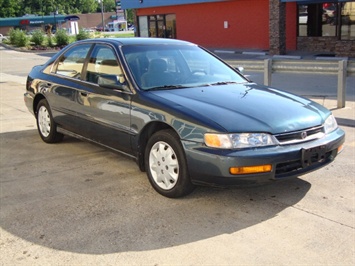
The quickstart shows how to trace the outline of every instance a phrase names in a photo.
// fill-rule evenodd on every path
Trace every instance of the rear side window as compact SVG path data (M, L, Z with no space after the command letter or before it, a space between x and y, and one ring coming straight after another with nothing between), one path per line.
M79 45L72 48L63 54L61 58L59 59L55 72L56 74L66 76L68 77L80 79L84 63L88 53L91 47L91 44L86 44L84 45Z

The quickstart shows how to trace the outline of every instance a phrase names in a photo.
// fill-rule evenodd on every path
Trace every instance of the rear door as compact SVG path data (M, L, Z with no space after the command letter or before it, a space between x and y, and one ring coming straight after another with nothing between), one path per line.
M66 129L73 132L79 133L81 126L77 115L79 111L77 102L78 94L78 90L84 89L82 79L82 73L85 61L93 44L80 44L71 48L62 55L58 60L52 70L52 75L50 81L40 85L52 92L45 95L51 107L54 118L57 124Z

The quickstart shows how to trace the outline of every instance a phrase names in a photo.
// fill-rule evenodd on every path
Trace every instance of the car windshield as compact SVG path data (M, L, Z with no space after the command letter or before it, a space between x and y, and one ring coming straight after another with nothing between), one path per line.
M243 83L248 81L235 70L224 63L212 55L197 46L191 45L128 45L122 47L122 50L133 77L138 85L142 90L154 90L179 89L189 87L209 86L222 85L234 83Z

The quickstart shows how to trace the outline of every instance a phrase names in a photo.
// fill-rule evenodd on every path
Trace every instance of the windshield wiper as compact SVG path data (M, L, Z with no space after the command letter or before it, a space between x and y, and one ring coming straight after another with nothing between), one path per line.
M222 85L235 84L239 84L237 82L231 81L223 81L221 82L217 82L208 84L209 86Z
M187 86L177 85L166 85L162 86L159 86L146 89L146 91L162 90L177 89L184 88L188 88Z

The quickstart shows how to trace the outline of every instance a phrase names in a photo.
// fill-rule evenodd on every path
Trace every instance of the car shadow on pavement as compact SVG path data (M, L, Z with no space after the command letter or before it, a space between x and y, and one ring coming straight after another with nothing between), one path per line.
M198 188L189 196L179 199L168 199L156 193L150 185L144 173L140 172L135 162L128 158L94 145L66 137L62 143L49 145L42 142L36 130L0 134L1 150L1 166L0 225L3 230L32 243L57 250L89 254L103 254L132 251L154 250L186 244L225 234L232 234L246 228L256 225L274 217L287 208L297 204L306 194L311 187L310 183L298 178L265 186L248 188L221 189L202 187ZM1 239L2 244L6 244L7 239Z

